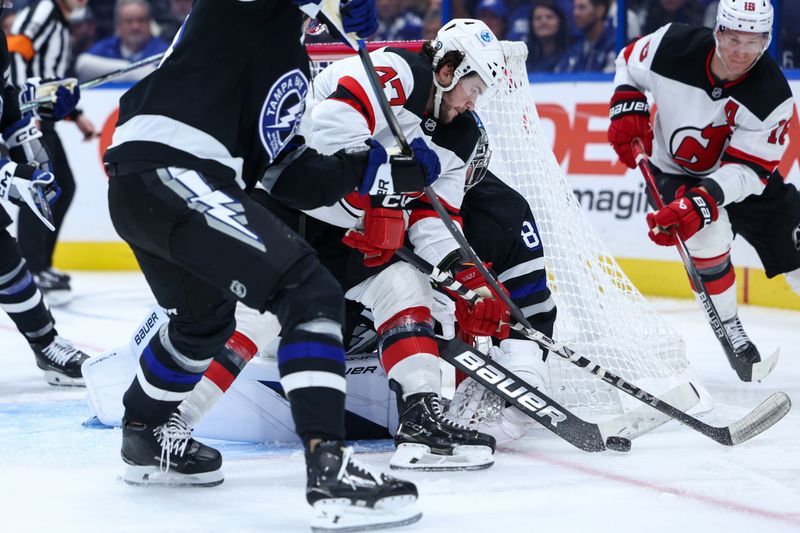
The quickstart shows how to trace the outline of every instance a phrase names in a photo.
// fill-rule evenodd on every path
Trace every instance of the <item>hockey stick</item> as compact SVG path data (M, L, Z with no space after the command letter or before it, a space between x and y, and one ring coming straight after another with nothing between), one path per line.
M791 402L788 396L782 392L774 393L757 407L741 419L727 426L719 427L707 424L625 380L560 343L548 337L530 326L525 319L520 320L515 316L522 314L505 292L497 291L501 298L509 307L516 321L510 326L540 346L582 368L614 387L723 445L731 446L739 444L761 433L776 423L788 413L791 407ZM397 252L400 257L431 277L436 282L469 301L474 302L477 297L475 293L454 280L450 274L434 267L408 250L402 249Z
M105 74L78 84L81 90L89 89L107 82L126 73L146 65L160 61L163 57L165 53L160 53L137 61L117 70ZM20 111L23 112L33 109L44 104L51 103L53 100L52 96L37 99L20 105Z
M719 314L697 269L694 264L684 241L680 235L676 235L677 241L676 246L683 262L686 271L696 292L696 297L707 317L709 324L722 345L724 351L731 366L744 382L760 381L767 377L776 365L779 357L779 349L766 359L750 365L738 358L730 337L723 325ZM632 142L632 148L637 165L645 180L649 193L659 210L666 206L656 184L641 140L637 139Z

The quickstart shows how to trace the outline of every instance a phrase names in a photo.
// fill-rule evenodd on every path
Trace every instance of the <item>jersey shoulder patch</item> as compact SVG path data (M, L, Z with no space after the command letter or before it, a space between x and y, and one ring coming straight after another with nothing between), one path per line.
M408 65L411 71L413 78L413 89L410 95L409 94L403 107L421 118L424 116L427 104L433 84L433 74L431 65L423 55L404 49L391 47L387 47L384 51L400 56Z
M475 119L472 113L468 111L457 116L451 123L437 125L434 131L431 139L433 143L440 147L455 153L458 158L467 163L473 154L480 138L481 132Z

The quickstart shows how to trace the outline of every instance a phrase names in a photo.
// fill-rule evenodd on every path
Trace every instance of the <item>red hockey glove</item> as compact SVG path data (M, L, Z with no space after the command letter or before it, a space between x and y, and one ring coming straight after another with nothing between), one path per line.
M373 207L369 205L364 209L363 224L363 230L359 231L354 229L348 230L342 240L344 244L359 251L364 254L364 266L373 267L379 266L389 261L396 250L403 246L405 237L406 225L403 210L379 207Z
M460 327L469 334L477 336L490 336L500 339L508 338L509 332L510 313L508 307L491 288L476 267L472 266L455 274L455 279L468 288L476 292L481 298L472 306L460 297L456 301L455 317ZM491 268L491 264L486 263L487 268ZM504 287L502 288L508 294Z
M654 213L648 213L646 219L650 230L648 234L649 238L659 245L669 246L677 244L676 231L684 241L709 224L717 220L718 216L718 208L713 198L706 192L699 188L693 188L684 195L679 197L663 208Z
M608 140L624 164L630 168L636 168L635 158L632 152L631 144L636 138L641 139L647 156L652 153L652 146L653 134L650 124L650 111L645 95L638 90L618 90L613 94L610 104L610 113L611 123L608 130Z

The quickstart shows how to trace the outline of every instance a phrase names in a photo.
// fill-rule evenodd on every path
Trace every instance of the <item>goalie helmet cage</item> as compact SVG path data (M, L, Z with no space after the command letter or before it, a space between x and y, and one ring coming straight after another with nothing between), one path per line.
M572 191L544 135L532 96L525 64L528 49L522 42L502 42L507 61L506 80L489 101L480 102L477 111L489 134L492 156L489 167L500 178L520 192L530 204L544 248L549 285L558 310L553 337L611 371L656 395L690 381L701 395L701 402L692 412L710 409L713 403L687 360L685 341L665 321L625 275L590 223ZM548 359L549 394L556 400L586 419L597 421L626 412L642 404L557 356ZM312 77L333 61L354 55L354 51L343 44L313 44L307 46L311 62ZM377 42L368 44L370 51L387 45L419 51L422 42Z

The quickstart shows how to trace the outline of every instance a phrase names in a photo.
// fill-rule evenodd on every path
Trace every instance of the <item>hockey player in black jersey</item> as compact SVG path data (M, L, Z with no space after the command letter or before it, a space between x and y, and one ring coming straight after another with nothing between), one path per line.
M89 357L67 340L58 335L54 320L15 240L7 229L12 221L5 209L0 205L0 307L6 312L29 343L34 353L37 365L44 372L45 378L50 385L83 385L80 365ZM13 202L23 209L29 209L42 223L39 231L51 231L50 204L57 199L59 191L53 174L47 171L47 154L40 141L41 134L30 115L24 116L20 113L17 90L9 84L4 83L0 96L0 128L4 141L0 146L0 200ZM0 70L5 72L9 59L5 35L0 29ZM68 98L52 105L65 106L74 105L74 100ZM0 8L0 15L6 5L5 1Z
M671 23L627 46L617 58L616 89L611 101L611 124L608 131L609 140L626 166L636 168L630 145L636 139L643 141L660 192L668 206L648 215L649 237L658 245L674 245L678 234L683 238L732 342L737 362L731 362L741 380L750 380L752 365L762 360L758 350L744 330L737 314L737 293L730 249L733 236L738 233L757 250L769 278L784 273L791 287L800 294L800 195L795 187L784 182L776 170L787 145L789 123L793 110L793 97L784 75L766 52L772 36L773 10L769 0L720 0L714 30ZM652 130L645 91L650 91L659 110Z
M179 407L233 333L235 302L277 315L284 332L278 353L281 384L291 404L296 430L306 447L307 499L319 511L311 527L354 530L409 523L422 516L415 507L416 487L411 483L368 472L355 462L344 445L344 353L342 347L343 297L341 288L305 241L247 194L268 167L281 159L293 139L308 86L308 61L300 40L302 18L297 6L287 0L198 0L159 68L122 96L116 132L105 159L110 176L109 207L116 230L130 245L155 296L171 318L142 352L136 377L124 397L122 456L129 467L124 479L135 484L215 485L222 482L220 453L194 440ZM325 156L304 147L294 152L288 171L316 178L302 194L323 190L335 199L357 188L369 190L378 173L397 192L418 190L438 177L436 156L421 146L413 158L388 159L381 145L373 142ZM370 27L375 15L368 0L351 0L342 11L346 31Z

